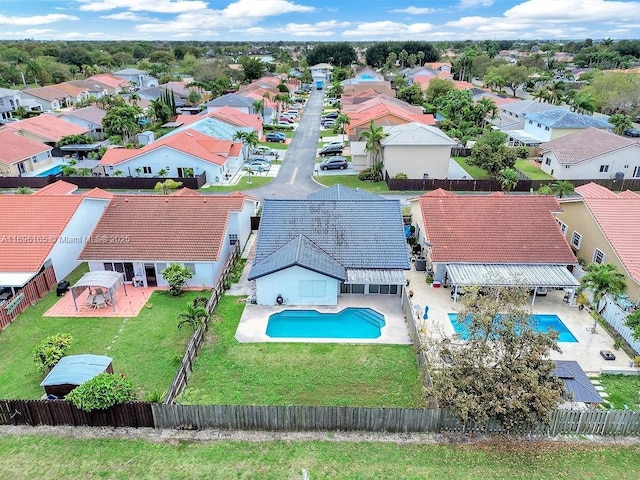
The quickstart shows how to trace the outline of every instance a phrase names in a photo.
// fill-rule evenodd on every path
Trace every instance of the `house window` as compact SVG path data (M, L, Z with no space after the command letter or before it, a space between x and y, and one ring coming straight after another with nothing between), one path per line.
M531 120L529 120L529 124L533 124L533 121Z
M604 262L606 255L602 251L597 248L594 251L593 257L592 259L593 263L600 264L604 263Z
M194 276L196 273L195 263L184 263L184 266L189 269L192 273Z
M548 126L546 128L545 126L545 131L549 131L550 130Z
M633 177L636 178L640 178L640 166L636 166L635 168L634 166Z
M37 164L38 162L38 158L37 156L33 156L32 155L31 160L33 164Z
M571 241L571 245L577 250L579 250L581 245L582 235L576 231L574 231L572 235Z
M539 123L537 123L537 127L540 128L543 126Z
M133 277L135 276L134 272L133 263L127 262L104 262L103 265L105 270L118 272L119 273L123 273L126 281L132 281Z
M600 173L604 173L608 172L609 168L609 165L601 165L599 169L599 170Z
M322 297L326 296L326 281L322 280L311 280L307 281L299 281L299 293L300 297Z
M380 293L380 285L376 284L370 284L369 287L369 294L376 294Z
M549 166L551 165L551 158L549 157L548 156L545 160L545 164Z
M230 245L235 245L237 242L238 244L239 239L237 234L229 234L229 237Z
M142 169L143 174L151 174L152 172L152 168L149 166L143 166Z
M558 219L556 219L556 221L562 233L566 236L567 231L568 229L567 225Z
M565 165L565 169L568 169L572 166L569 165Z

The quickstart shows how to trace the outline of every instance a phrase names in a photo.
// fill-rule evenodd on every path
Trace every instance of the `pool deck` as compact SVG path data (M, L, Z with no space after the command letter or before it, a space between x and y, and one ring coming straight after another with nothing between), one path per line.
M592 333L594 322L592 318L586 310L580 310L576 307L569 307L563 300L564 292L560 290L549 290L547 296L537 297L532 310L534 314L553 314L558 316L578 341L576 343L560 342L559 346L563 352L551 352L550 358L556 360L574 360L578 362L583 370L588 373L597 373L608 370L625 370L634 371L629 366L629 357L621 350L613 350L613 341L606 331L600 326L596 328L596 333ZM418 272L413 269L404 273L411 282L408 288L415 293L411 300L414 305L420 305L423 312L425 306L429 306L429 319L423 323L427 331L427 335L435 339L454 336L455 332L447 314L459 311L451 298L451 289L443 288L433 288L425 283L425 272ZM600 350L612 350L617 359L613 361L606 361L600 355Z
M247 304L245 308L235 335L236 340L241 343L263 342L292 343L329 343L352 344L391 344L410 345L411 341L405 321L400 296L340 296L337 306L267 306ZM365 307L370 308L384 315L386 325L382 328L380 337L373 339L334 338L272 338L265 335L269 316L283 310L316 310L322 313L335 313L349 307Z

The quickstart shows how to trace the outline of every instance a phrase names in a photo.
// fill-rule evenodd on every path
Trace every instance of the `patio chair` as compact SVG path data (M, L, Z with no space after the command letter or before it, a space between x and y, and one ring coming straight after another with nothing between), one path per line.
M95 302L96 308L106 308L107 304L104 295L100 294L97 294L95 298Z
M95 297L93 294L89 294L87 298L87 305L91 307L93 307L95 304Z

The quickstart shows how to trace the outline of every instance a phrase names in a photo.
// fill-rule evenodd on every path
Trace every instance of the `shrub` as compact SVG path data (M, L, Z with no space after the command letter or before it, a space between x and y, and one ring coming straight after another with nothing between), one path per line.
M406 179L408 178L407 174L403 173L404 172L400 172L396 174L395 174L393 178L396 179Z
M170 292L174 297L180 294L184 285L185 285L187 280L193 277L193 274L189 268L180 264L175 263L170 265L160 272L163 277L168 283Z
M84 411L90 412L96 410L103 410L124 402L135 400L135 390L132 382L122 375L118 376L107 373L102 373L79 386L66 396L66 399L70 401L78 408Z
M363 181L372 181L373 177L373 172L371 168L368 168L363 170L358 174L358 178Z
M70 346L72 344L73 338L70 334L64 333L58 333L58 334L47 337L34 349L34 360L40 371L47 372L55 366L61 358L65 356L67 350Z
M523 159L527 159L529 156L529 148L527 147L521 146L516 148L516 154L518 158Z

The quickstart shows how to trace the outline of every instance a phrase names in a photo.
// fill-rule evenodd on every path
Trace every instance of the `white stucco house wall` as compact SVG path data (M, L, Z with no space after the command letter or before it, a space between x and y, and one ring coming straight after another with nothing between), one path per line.
M399 173L405 173L409 179L424 179L428 178L447 179L451 153L451 148L457 144L437 127L430 126L415 122L388 127L384 127L384 131L387 135L381 142L383 150L384 171L392 178Z
M612 133L594 128L588 128L563 137L555 139L541 145L542 170L560 180L599 179L640 179L640 140L616 135Z

